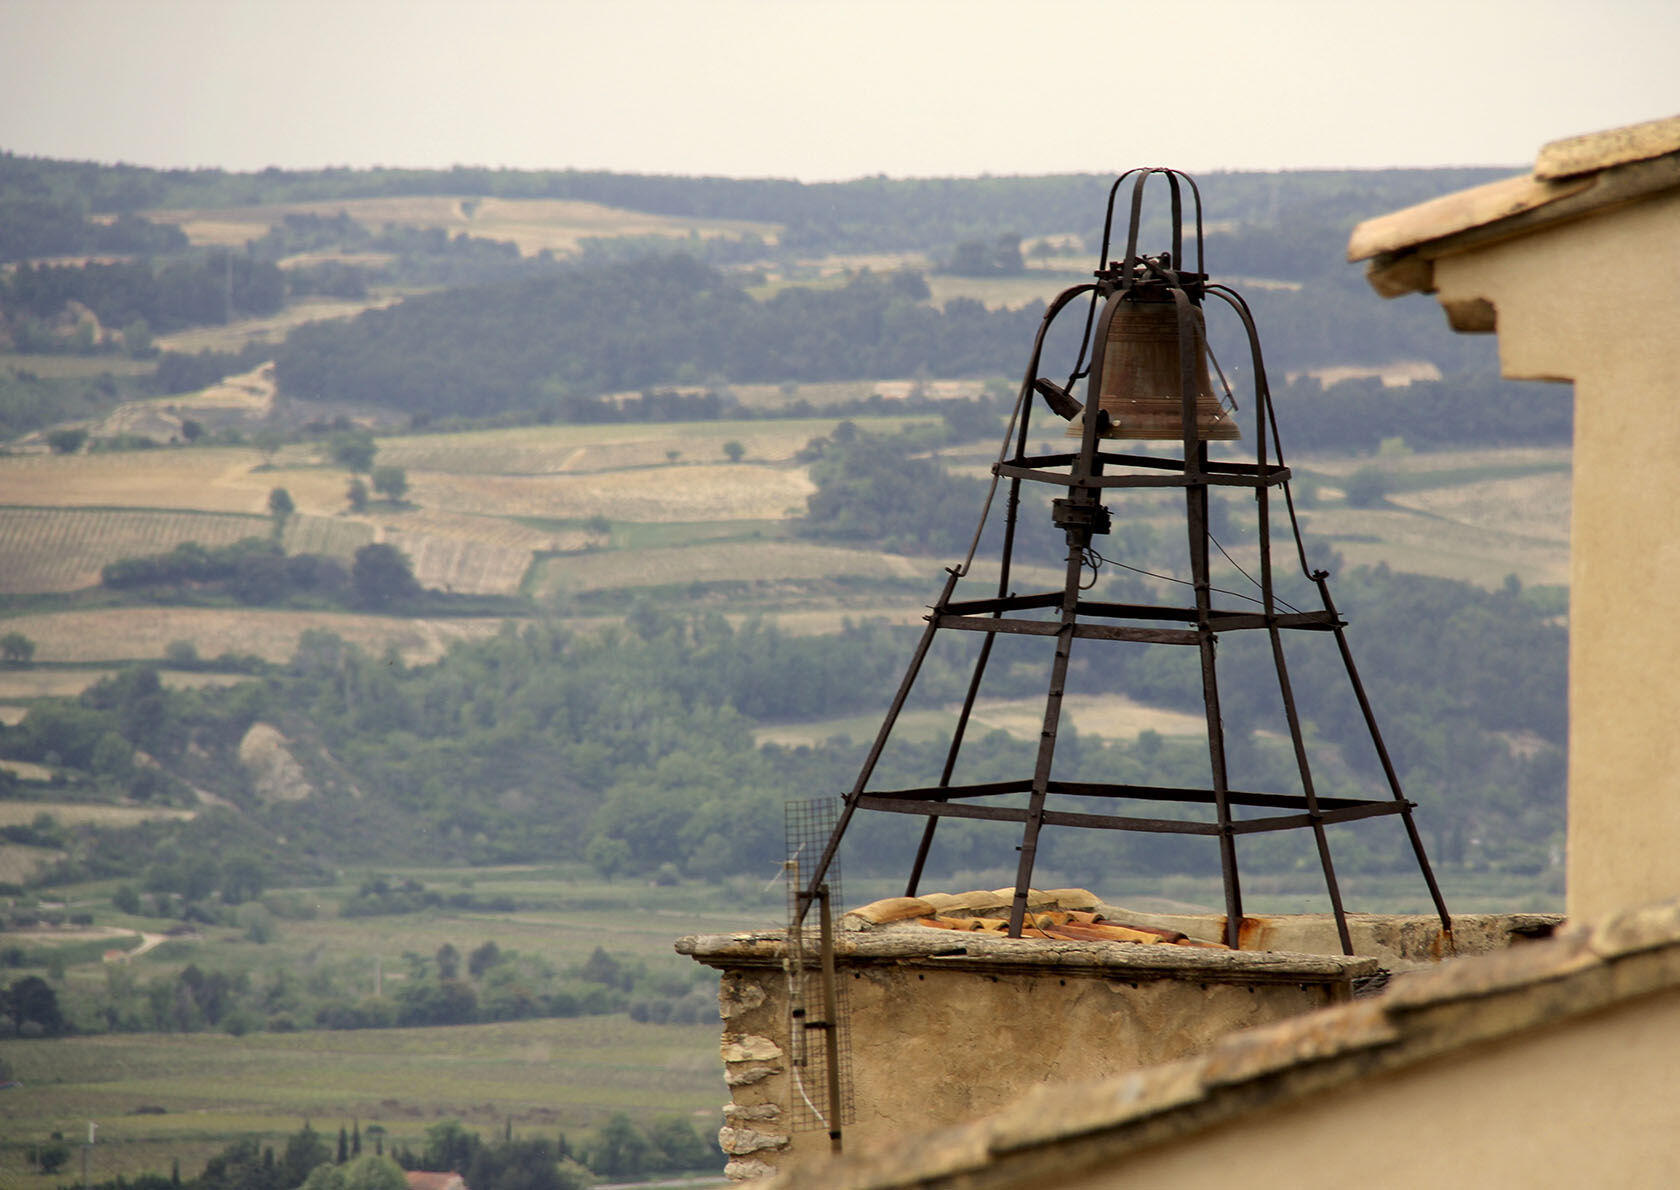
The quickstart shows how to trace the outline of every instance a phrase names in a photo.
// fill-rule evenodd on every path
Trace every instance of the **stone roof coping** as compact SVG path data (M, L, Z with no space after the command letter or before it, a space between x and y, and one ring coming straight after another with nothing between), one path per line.
M1444 196L1360 223L1351 234L1346 257L1351 263L1369 259L1368 280L1385 298L1413 292L1434 292L1432 259L1464 248L1533 231L1680 186L1680 115L1552 142L1542 148L1533 171Z
M1680 115L1553 141L1542 147L1536 162L1534 177L1544 180L1563 178L1657 157L1680 151Z
M886 963L989 972L1049 972L1095 975L1116 979L1174 978L1213 983L1345 983L1377 975L1380 962L1369 957L1265 951L1237 951L1117 942L1095 942L999 937L988 934L935 930L905 930L874 933L835 933L835 960L846 966ZM786 931L771 930L719 935L690 935L676 940L675 950L713 968L780 966L786 951Z
M913 1142L885 1138L831 1165L799 1171L797 1185L815 1190L933 1190L978 1185L986 1173L1000 1174L1009 1162L1049 1147L1089 1146L1088 1159L1119 1162L1130 1152L1174 1142L1257 1111L1276 1111L1297 1100L1383 1073L1680 986L1680 900L1643 907L1591 927L1570 927L1549 939L1495 953L1445 961L1435 970L1401 974L1387 993L1228 1035L1200 1055L1094 1082L1038 1086L1003 1112L954 1127L917 1134ZM1065 1151L1059 1164L1073 1169L1090 1161ZM765 1190L789 1190L796 1184L785 1174Z

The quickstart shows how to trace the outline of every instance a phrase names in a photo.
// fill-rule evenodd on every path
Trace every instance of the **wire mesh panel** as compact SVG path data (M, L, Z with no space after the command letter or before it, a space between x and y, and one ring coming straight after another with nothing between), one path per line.
M836 825L841 803L836 797L786 803L786 868L789 914L787 957L784 964L788 980L789 1028L789 1066L792 1088L788 1127L796 1131L826 1130L834 1134L840 1125L854 1122L847 980L837 978L824 982L822 914L814 909L804 915L802 929L793 925L800 920L799 901L805 874L811 871ZM839 862L836 856L827 867L824 883L832 918L842 911ZM830 1073L829 1030L833 1030L834 1077Z

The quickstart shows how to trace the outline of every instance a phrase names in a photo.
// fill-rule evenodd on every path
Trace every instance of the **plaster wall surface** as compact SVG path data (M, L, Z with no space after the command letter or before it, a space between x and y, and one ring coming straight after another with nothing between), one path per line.
M1022 1162L1005 1178L984 1183L995 1188L1055 1186L1062 1190L1105 1190L1151 1186L1215 1186L1237 1181L1256 1190L1344 1185L1350 1177L1369 1190L1435 1187L1584 1187L1653 1188L1674 1186L1680 1128L1680 1098L1674 1095L1674 1071L1680 1067L1680 991L1668 991L1546 1029L1463 1051L1446 1060L1376 1077L1349 1094L1344 1088L1278 1109L1249 1113L1239 1121L1196 1136L1194 1142L1135 1152L1080 1170L1053 1168L1059 1154L1047 1148L1042 1169Z
M1486 300L1496 311L1502 370L1507 377L1575 381L1575 411L1571 543L1569 833L1566 906L1571 920L1601 920L1620 908L1680 896L1680 641L1680 618L1666 614L1662 601L1680 586L1680 192L1670 191L1558 226L1435 259L1434 278L1443 306Z

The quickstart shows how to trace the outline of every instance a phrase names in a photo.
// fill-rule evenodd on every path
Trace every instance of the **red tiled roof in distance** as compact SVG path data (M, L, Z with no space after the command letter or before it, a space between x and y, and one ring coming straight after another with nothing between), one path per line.
M461 1175L452 1171L435 1172L431 1171L410 1170L404 1172L408 1190L469 1190Z

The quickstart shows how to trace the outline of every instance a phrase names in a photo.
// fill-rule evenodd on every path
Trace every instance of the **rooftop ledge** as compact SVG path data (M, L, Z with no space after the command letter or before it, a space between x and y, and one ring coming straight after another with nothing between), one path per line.
M1433 915L1347 914L1355 955L1343 955L1334 919L1328 914L1262 915L1244 917L1236 951L1220 945L1227 924L1222 914L1151 914L1109 905L1082 888L1032 892L1029 921L1053 933L1086 935L1011 938L999 932L996 917L1010 890L894 898L853 909L838 920L834 936L836 962L849 967L890 964L989 973L1058 973L1132 980L1166 978L1212 982L1364 982L1380 973L1432 966L1444 958L1501 950L1520 942L1549 937L1564 923L1561 915L1534 913L1460 914L1448 936ZM677 951L714 968L780 967L787 953L785 930L762 930L738 933L685 936L674 943ZM1041 912L1103 923L1058 929ZM815 943L808 925L807 958L814 957ZM1090 938L1103 931L1122 940Z
M1381 964L1375 957L1264 951L1238 951L1142 945L1122 942L1092 942L1000 937L911 927L873 932L836 932L834 943L836 965L852 968L873 965L907 965L984 974L1055 974L1128 980L1173 979L1213 983L1344 983L1377 975ZM778 930L716 935L691 935L676 940L676 951L717 969L780 967L787 952L786 933Z

